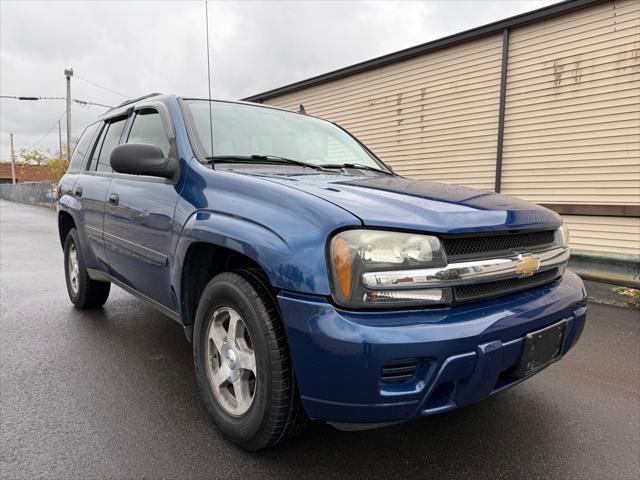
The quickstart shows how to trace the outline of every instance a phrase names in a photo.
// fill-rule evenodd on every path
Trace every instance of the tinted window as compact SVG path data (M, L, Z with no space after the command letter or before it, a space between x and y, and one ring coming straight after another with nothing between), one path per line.
M144 110L138 112L134 120L127 143L144 143L157 145L162 151L167 158L170 148L170 143L161 118L158 112L151 110Z
M94 171L96 167L97 161L104 139L106 133L109 125L103 123L99 125L102 127L98 136L97 140L94 145L91 156L84 170L90 171Z
M72 156L68 171L79 171L81 168L84 160L92 144L92 141L96 132L100 125L100 122L87 127L81 136Z
M97 156L97 162L95 170L99 172L113 172L110 163L110 156L113 149L118 145L123 129L125 125L126 119L123 119L118 121L112 122L106 125L102 135L99 153ZM94 159L96 156L94 153Z
M345 163L357 163L384 170L384 165L379 163L350 135L332 123L306 115L277 109L227 102L214 101L210 103L206 100L185 100L195 125L195 129L206 156L215 155L223 156L228 155L249 157L253 155L273 155L320 165L341 165ZM211 139L211 120L213 120L213 143Z

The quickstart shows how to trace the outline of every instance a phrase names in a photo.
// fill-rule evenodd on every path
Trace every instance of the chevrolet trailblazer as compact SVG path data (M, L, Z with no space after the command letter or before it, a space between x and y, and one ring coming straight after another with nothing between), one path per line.
M361 142L333 123L304 114L257 104L209 100L154 94L119 105L86 128L73 155L68 171L59 184L59 232L70 299L80 309L101 308L115 283L180 323L192 342L195 373L204 404L224 436L250 451L275 445L300 430L308 419L325 421L344 429L364 428L436 414L476 402L527 379L564 356L581 335L586 315L586 295L581 279L566 269L569 254L567 230L558 214L531 203L495 193L405 178L395 173Z

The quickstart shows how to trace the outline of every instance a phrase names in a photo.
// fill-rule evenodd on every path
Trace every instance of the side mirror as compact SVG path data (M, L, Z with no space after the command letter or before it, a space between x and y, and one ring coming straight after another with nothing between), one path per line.
M113 150L110 157L110 164L114 171L120 173L138 175L143 175L173 179L178 173L178 162L174 159L167 159L160 148L156 145L139 143L117 145Z

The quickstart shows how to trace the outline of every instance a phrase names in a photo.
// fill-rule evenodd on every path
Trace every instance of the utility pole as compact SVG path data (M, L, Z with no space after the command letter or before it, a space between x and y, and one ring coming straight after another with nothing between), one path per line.
M16 184L15 162L14 138L14 137L13 133L10 133L10 138L11 158L11 162L12 180L12 184Z
M59 121L58 119L59 140L59 155L61 159L63 157L62 142L61 123L60 119Z
M69 69L65 69L64 72L66 79L66 111L67 133L67 160L71 161L70 160L71 128L71 78L73 75L73 69L71 68Z

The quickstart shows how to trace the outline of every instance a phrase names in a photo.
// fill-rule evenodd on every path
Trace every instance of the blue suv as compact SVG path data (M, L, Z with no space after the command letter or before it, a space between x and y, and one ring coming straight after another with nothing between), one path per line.
M580 278L565 269L569 258L567 231L558 215L542 207L491 192L404 178L395 173L364 145L336 124L304 114L257 104L208 100L153 94L115 107L84 131L59 187L59 237L64 250L67 289L71 300L80 309L100 308L107 300L111 283L123 288L182 324L192 345L196 377L205 406L224 435L249 451L272 446L301 430L308 419L322 420L342 429L367 428L435 414L476 402L524 380L562 357L579 340L586 318L586 293Z

